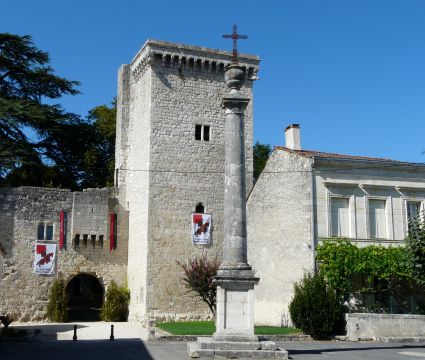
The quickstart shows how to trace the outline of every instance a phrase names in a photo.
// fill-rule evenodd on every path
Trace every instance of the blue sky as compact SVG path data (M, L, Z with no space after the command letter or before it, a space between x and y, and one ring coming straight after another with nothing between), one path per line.
M234 23L238 24L240 32L249 36L248 40L240 41L240 51L259 55L261 59L260 80L254 84L254 140L273 145L284 145L283 128L291 123L300 123L303 149L398 159L415 162L425 162L425 22L425 0L251 0L185 1L99 0L0 0L0 32L32 35L36 46L50 53L52 65L58 74L69 79L81 81L81 95L60 99L65 109L85 116L89 109L97 105L109 103L116 94L117 69L121 64L130 62L147 38L156 39L230 50L232 42L221 37L222 33L230 33Z

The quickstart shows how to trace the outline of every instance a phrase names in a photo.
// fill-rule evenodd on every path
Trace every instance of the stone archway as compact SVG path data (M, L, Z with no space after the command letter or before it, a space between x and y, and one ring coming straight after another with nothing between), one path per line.
M82 273L73 277L68 283L66 287L66 293L69 321L100 321L100 309L103 303L104 295L104 289L98 278L96 276L84 273Z

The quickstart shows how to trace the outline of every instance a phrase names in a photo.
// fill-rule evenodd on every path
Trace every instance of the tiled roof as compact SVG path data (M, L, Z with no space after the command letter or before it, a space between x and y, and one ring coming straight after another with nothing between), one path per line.
M353 160L362 161L360 160L368 161L381 162L403 164L414 164L410 162L400 161L390 159L382 158L378 158L362 156L357 156L341 154L322 152L318 151L306 150L294 150L286 147L278 146L274 149L277 149L297 154L304 157L313 158L313 157L317 158L336 159L349 160ZM423 164L416 164L419 165L425 165Z

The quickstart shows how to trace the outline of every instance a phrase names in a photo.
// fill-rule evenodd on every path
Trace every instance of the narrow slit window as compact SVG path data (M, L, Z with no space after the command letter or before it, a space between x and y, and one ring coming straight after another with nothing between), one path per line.
M79 248L80 242L80 235L78 234L75 235L74 244L74 248L77 249Z
M37 233L37 239L40 240L44 240L44 223L40 223L38 224Z
M45 239L48 240L53 240L53 224L50 223L46 225L46 235Z
M83 247L86 248L87 246L88 235L86 234L84 234L83 237Z
M99 245L102 249L103 247L104 239L104 235L99 235Z
M204 128L204 133L203 140L206 141L210 141L210 127L209 125L205 125Z
M91 235L91 244L94 249L96 242L96 235Z
M195 140L202 140L202 125L195 125Z

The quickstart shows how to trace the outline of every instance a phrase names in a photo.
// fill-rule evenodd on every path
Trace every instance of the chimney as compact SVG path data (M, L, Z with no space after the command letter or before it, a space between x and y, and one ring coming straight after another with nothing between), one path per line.
M300 128L299 124L291 124L285 128L285 146L290 149L295 150L301 150L300 137Z

